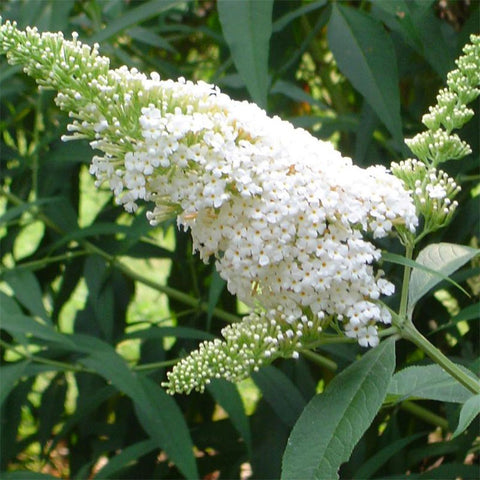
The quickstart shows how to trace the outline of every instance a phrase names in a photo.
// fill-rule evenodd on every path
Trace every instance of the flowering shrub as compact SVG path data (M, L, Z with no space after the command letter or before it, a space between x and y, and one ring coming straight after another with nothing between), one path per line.
M67 41L61 33L39 33L36 28L18 29L16 23L6 20L0 27L0 50L12 65L21 64L25 73L36 79L42 90L56 90L55 104L71 118L64 141L87 139L95 152L88 171L96 177L95 187L108 186L118 204L131 214L142 208L142 201L149 205L146 216L151 226L156 226L175 216L178 227L191 233L192 248L207 265L213 256L216 270L230 292L250 308L248 315L221 329L222 339L205 340L197 349L178 361L162 383L169 394L219 388L211 381L223 378L236 383L281 357L297 359L324 344L354 340L364 347L377 347L339 375L327 390L308 405L293 429L283 462L282 478L333 478L385 400L395 365L394 340L401 337L415 344L458 382L457 387L468 391L464 414L472 416L470 403L480 387L477 379L445 356L421 335L411 322L414 305L432 286L477 255L477 249L439 242L422 250L413 262L415 248L425 236L449 224L458 206L459 185L438 165L471 154L471 147L451 131L461 128L475 113L466 106L480 94L480 37L474 35L447 79L448 88L440 91L436 103L422 119L428 130L406 142L416 158L391 163L391 171L379 164L362 169L328 143L276 116L271 117L254 103L236 101L204 81L162 80L156 72L148 76L125 66L111 70L109 58L99 55L99 45L89 46L80 42L76 33ZM82 337L75 337L81 366L95 370L134 400L142 427L159 443L184 474L193 478L194 464L180 460L191 445L187 440L180 451L162 436L156 438L149 423L160 415L148 403L156 396L172 401L146 379L137 379L128 368L120 380L113 380L96 357L96 343L89 347ZM305 457L306 444L317 443L310 422L318 406L338 417L338 425L345 421L353 425L356 434L347 440L335 464L329 458L331 447ZM405 266L398 309L387 305L384 299L395 292L395 286L378 266L381 259ZM354 423L349 413L360 408L355 396L369 393L369 381L376 385L364 417ZM407 251L404 258L380 250L379 240L395 235ZM355 11L333 6L332 22L351 15L360 22ZM219 12L227 39L231 25L225 4L220 1ZM115 352L106 350L113 365L123 365ZM328 399L339 391L344 399L337 406ZM14 319L5 328L10 333L18 332ZM29 320L24 327L25 332L39 328ZM42 330L40 337L59 338ZM457 427L457 436L471 422ZM394 325L382 331L377 324ZM392 337L379 344L379 336ZM9 202L17 199L9 193Z

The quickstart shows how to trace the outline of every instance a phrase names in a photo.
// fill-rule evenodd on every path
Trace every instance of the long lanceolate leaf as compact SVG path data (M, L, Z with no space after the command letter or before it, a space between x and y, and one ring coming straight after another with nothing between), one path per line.
M328 28L328 38L329 44L339 68L352 84L365 98L397 142L403 142L400 112L400 101L396 57L392 41L385 31L382 25L367 14L336 2L332 9L332 13Z
M283 457L282 480L332 480L338 478L338 470L343 462L347 461L354 447L373 420L384 400L395 365L395 348L394 339L390 338L368 353L359 361L354 363L335 378L323 393L316 396L306 407L292 431Z
M218 6L219 18L221 23L224 36L230 48L235 65L247 88L253 100L262 107L266 107L268 84L268 65L269 43L272 30L272 16L273 0L218 0Z

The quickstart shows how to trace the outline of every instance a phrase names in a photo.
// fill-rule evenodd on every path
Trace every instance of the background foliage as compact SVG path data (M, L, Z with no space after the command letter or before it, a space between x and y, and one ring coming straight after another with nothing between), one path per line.
M350 343L322 347L320 353L331 361L319 364L309 357L274 363L238 386L215 381L204 395L170 398L159 386L169 365L245 311L228 293L212 265L204 265L191 251L189 236L176 230L174 220L151 229L142 210L132 217L113 204L108 191L95 189L87 170L92 153L87 143L59 141L69 120L54 107L52 91L39 92L33 82L2 59L0 75L1 119L1 160L0 235L1 245L0 336L1 464L2 478L273 478L280 478L283 452L293 425L310 399L338 377L364 351ZM215 83L234 98L250 100L335 144L359 165L384 164L409 156L402 139L423 130L420 122L468 38L479 26L479 2L418 0L344 2L257 0L232 1L22 0L1 3L1 16L18 22L19 26L35 25L42 31L78 32L82 41L101 43L101 54L111 57L113 68L125 64L143 71L157 71L165 78L183 77ZM442 387L434 392L421 390L422 372L414 389L407 389L416 371L397 373L381 410L340 471L341 478L405 478L469 478L478 478L478 418L462 435L452 438L464 399L449 393L448 380L432 369ZM480 290L478 260L473 260L454 276L471 297L443 282L419 303L414 323L434 344L459 363L478 371L478 297ZM460 162L446 165L462 186L459 211L450 227L436 234L433 240L477 246L479 235L478 121L473 121L460 133L475 152ZM397 368L429 363L413 345L402 342L396 345ZM400 284L401 268L385 263L388 277ZM383 241L382 248L402 254L398 245ZM383 361L381 350L371 363ZM314 431L306 444L315 443Z

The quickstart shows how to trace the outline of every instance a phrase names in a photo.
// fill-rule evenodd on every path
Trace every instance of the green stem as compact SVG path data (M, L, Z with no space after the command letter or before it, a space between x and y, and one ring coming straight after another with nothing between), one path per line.
M333 372L337 370L338 366L335 362L321 355L310 350L304 350L300 350L302 355L318 365L327 369Z
M156 370L162 368L171 366L176 364L181 359L175 359L171 360L159 362L156 362L138 365L132 367L132 370L137 371L141 371Z
M413 402L409 401L405 401L401 403L400 408L411 413L426 422L432 425L437 426L445 430L449 430L448 421L442 417L439 416Z
M409 266L405 266L403 276L401 296L400 304L399 309L399 320L403 323L407 317L408 297L410 278L412 268ZM405 256L408 260L412 260L413 256L413 247L409 242L406 246Z
M470 391L475 394L480 394L480 382L467 373L447 357L424 337L414 326L410 319L407 319L401 327L401 334L403 338L412 342L419 348L437 364L441 366L442 368Z
M11 351L23 358L23 359L37 363L50 366L54 368L58 368L63 371L86 372L91 373L95 373L94 371L83 367L82 366L50 359L26 352L19 351L17 347L10 344L0 339L0 345L6 349Z
M64 254L56 256L42 258L42 259L29 262L20 263L15 266L16 269L27 269L31 271L43 268L48 264L71 260L73 258L80 256L85 256L87 251L69 251ZM4 270L0 267L0 273Z

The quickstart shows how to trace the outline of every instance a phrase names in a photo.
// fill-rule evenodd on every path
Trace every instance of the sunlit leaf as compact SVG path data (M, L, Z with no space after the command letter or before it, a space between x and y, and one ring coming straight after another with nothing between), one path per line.
M447 276L454 272L475 256L479 254L480 250L461 245L446 243L439 243L437 244L431 244L424 248L418 255L416 259L417 263L438 272L442 275ZM409 290L409 308L413 309L414 305L432 288L440 282L443 278L415 267L411 275Z
M388 388L388 395L394 395L399 401L410 398L417 398L442 401L448 402L463 403L472 396L472 393L446 372L438 365L427 365L425 366L414 366L405 368L394 375ZM474 378L474 374L467 369L459 366L468 374Z

